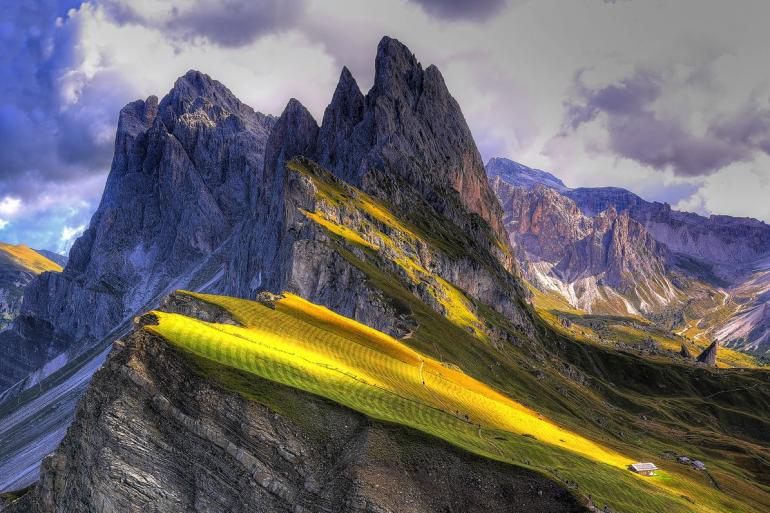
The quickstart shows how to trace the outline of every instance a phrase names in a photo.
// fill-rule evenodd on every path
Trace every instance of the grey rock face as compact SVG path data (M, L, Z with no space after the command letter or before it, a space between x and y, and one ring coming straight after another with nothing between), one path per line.
M12 262L4 261L3 256L0 253L0 330L8 325L20 313L23 294L23 289L34 279L35 274L27 269L21 268Z
M24 333L23 321L46 328L55 339L64 340L70 356L99 341L122 322L173 289L185 286L198 266L226 240L237 223L251 215L257 191L255 176L262 170L264 150L274 119L256 112L239 101L221 84L198 72L191 71L177 81L169 94L160 102L154 97L128 104L120 113L115 143L115 154L101 203L88 228L73 246L67 266L62 274L45 273L31 283L26 292L22 309L25 318L7 339ZM37 357L28 358L28 372L46 363L52 352L63 348L51 344ZM6 341L2 347L19 346Z
M413 54L397 40L385 37L378 46L373 87L364 98L347 70L343 72L332 102L325 112L324 122L319 135L319 163L347 181L374 195L386 194L390 200L401 208L408 209L410 203L393 192L403 186L414 188L433 208L463 228L479 232L468 213L476 213L491 227L493 236L504 242L506 238L500 219L501 212L487 181L480 155L458 104L450 94L438 69L433 65L424 70Z
M61 349L60 340L50 340L51 334L46 326L29 319L19 318L22 308L24 290L43 269L51 269L56 267L56 263L44 259L56 255L49 252L36 252L45 257L37 261L26 261L15 256L14 251L20 249L30 253L30 258L34 258L33 250L26 248L14 248L0 243L0 297L0 329L4 335L0 343L0 392L26 376L31 365L53 358ZM16 319L20 325L17 333L7 329ZM23 335L35 335L37 340L26 344ZM48 337L47 343L39 343L37 336Z
M588 275L604 274L603 282L619 289L629 289L655 277L664 277L667 271L666 267L667 255L665 247L655 241L642 225L631 219L626 210L620 214L612 208L592 218L593 225L589 234L569 249L555 269L568 279Z

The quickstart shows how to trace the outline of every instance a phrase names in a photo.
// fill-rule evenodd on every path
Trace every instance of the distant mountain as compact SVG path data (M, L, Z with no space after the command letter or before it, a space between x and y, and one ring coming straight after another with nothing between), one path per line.
M685 297L670 269L671 256L666 247L655 240L643 226L629 216L628 211L617 212L613 207L590 217L583 213L573 200L550 188L537 183L527 187L514 187L497 175L490 181L505 211L504 222L515 243L516 253L525 276L532 283L542 290L553 290L561 294L574 306L586 311L621 315L659 312L675 302L681 304Z
M34 250L50 260L56 263L63 268L66 265L68 258L67 256L51 251L43 249Z
M12 245L0 242L0 330L12 321L20 313L24 287L41 273L48 271L60 272L62 270L61 263L63 257L54 253L43 251L37 251L23 245Z
M540 289L556 291L573 306L595 313L644 315L663 323L665 327L684 332L691 329L703 336L718 340L726 346L762 354L770 351L770 323L765 315L770 289L770 226L754 219L712 215L708 218L692 213L675 211L667 204L647 201L627 190L619 188L568 188L554 175L501 158L493 158L487 164L489 179L504 208L506 225L515 243L520 264L529 280Z
M531 168L505 158L493 157L487 162L486 167L487 174L490 180L492 180L498 177L504 182L516 187L533 188L538 185L542 185L560 191L564 191L568 189L562 181L550 173L540 170Z

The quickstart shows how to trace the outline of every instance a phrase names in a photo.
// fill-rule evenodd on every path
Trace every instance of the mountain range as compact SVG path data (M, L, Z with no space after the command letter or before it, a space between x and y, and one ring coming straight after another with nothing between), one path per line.
M590 314L637 316L706 345L715 340L725 347L766 355L770 349L766 304L770 290L767 279L770 268L770 226L754 219L712 215L708 218L692 213L676 211L666 204L646 201L629 191L618 188L568 188L554 175L501 158L492 158L487 165L490 182L505 210L504 222L514 242L520 265L528 281L540 291L556 293L573 307Z
M377 47L374 84L365 95L345 67L320 125L297 99L291 99L279 117L262 114L239 101L224 85L196 70L184 74L164 97L130 102L119 114L114 157L100 205L60 272L43 272L26 286L20 313L0 335L2 390L0 394L0 487L9 512L172 511L366 512L485 511L604 511L760 512L770 506L770 399L766 369L717 367L663 354L644 354L579 339L551 324L539 302L550 279L558 293L573 288L577 319L595 308L642 319L685 300L679 280L718 291L732 257L745 252L746 267L763 254L761 223L749 223L729 240L726 218L686 227L703 240L722 234L730 243L707 262L694 258L697 242L670 245L663 206L642 223L631 193L578 193L544 172L506 171L509 162L484 164L461 111L436 66L423 67L403 43L385 36ZM632 462L657 460L661 479L643 479L627 469ZM681 454L707 461L708 473L674 461ZM651 278L633 287L641 272Z

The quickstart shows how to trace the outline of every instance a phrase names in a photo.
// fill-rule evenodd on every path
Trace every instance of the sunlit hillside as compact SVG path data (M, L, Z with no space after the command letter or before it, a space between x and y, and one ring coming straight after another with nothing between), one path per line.
M684 318L685 328L673 331L660 327L642 316L592 314L569 305L557 292L543 292L530 285L532 296L532 303L538 313L553 329L567 336L579 341L621 349L653 359L668 360L672 359L686 361L679 358L682 347L686 347L692 355L696 356L710 345L711 341L703 330L697 327L697 322ZM725 347L720 347L717 365L720 367L755 368L760 366L755 356Z
M686 468L665 467L655 477L647 478L631 473L626 467L634 461L655 459L659 456L628 447L628 452L585 437L531 409L486 384L417 351L400 341L290 294L270 305L227 297L186 293L227 310L240 325L209 323L176 314L157 311L152 313L157 323L145 327L175 345L200 357L322 396L378 419L406 425L441 438L480 455L556 474L572 486L576 493L613 504L621 511L640 512L653 510L705 512L737 511L756 511L710 486Z
M15 264L25 269L37 274L47 271L62 271L62 267L57 263L25 245L13 245L0 242L0 255Z

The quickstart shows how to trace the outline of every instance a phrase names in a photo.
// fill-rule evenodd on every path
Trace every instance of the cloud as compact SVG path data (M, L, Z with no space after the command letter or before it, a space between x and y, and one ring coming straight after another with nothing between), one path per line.
M499 13L508 4L508 0L477 0L473 1L459 0L412 0L422 7L425 11L431 15L442 19L455 21L459 20L482 21L486 20Z
M67 254L77 238L86 230L86 224L83 224L73 227L65 225L62 229L57 250L58 253L63 254Z
M130 2L123 0L109 0L103 3L112 19L121 24L135 24L160 30L170 37L188 43L203 40L226 47L240 47L254 42L258 37L291 27L305 9L305 0L194 0L186 2L174 2L167 0L158 0L150 2Z
M14 2L5 7L0 15L0 44L5 48L0 63L0 195L0 214L5 222L4 238L26 239L27 227L40 225L29 216L47 217L43 208L71 209L92 203L95 190L84 185L103 181L104 174L109 165L113 139L112 128L117 113L109 102L110 95L88 87L66 89L61 85L75 78L68 75L70 69L82 62L83 55L77 48L81 33L78 20L66 14L74 2L37 0L30 2ZM54 239L42 242L51 247ZM114 84L109 90L120 90Z
M0 202L0 215L6 217L10 217L16 215L19 211L21 207L22 203L21 199L9 196L5 196Z
M698 176L711 174L732 164L753 160L757 152L770 153L770 110L755 98L751 98L739 109L726 112L711 112L707 118L688 123L687 117L670 108L661 108L655 104L666 92L683 86L682 79L665 70L654 72L638 68L632 75L610 84L594 88L588 87L584 81L585 70L580 70L575 76L573 96L567 103L562 137L568 136L586 123L599 122L607 132L607 144L596 149L638 162L658 170L671 169L675 174L683 176Z
M186 37L182 21L193 27L195 15L216 17L211 9L235 9L233 16L257 14L252 3L243 2L245 12L231 2L207 3L198 10L181 9L167 19L145 24L141 19L115 21L114 13L97 2L79 4L75 9L71 3L38 0L27 4L15 2L0 14L0 42L5 49L0 61L0 198L11 196L23 200L25 209L15 217L2 217L8 223L1 237L6 240L23 242L50 249L59 249L62 229L85 224L98 203L114 149L115 127L119 110L125 103L154 94L162 96L178 77L193 67L203 69L228 85L240 98L266 113L279 112L289 95L307 98L321 113L334 85L332 81L338 71L320 46L293 32L269 34L260 28L255 40L238 48L226 46L224 40L213 41L214 33L207 33L193 41L179 42ZM303 3L282 2L274 8L263 2L263 16L282 24L281 8ZM309 95L302 82L297 80L297 63L302 63L302 76L316 86ZM131 6L146 14L147 6L163 4L132 2ZM253 18L242 23L250 26L256 22ZM164 24L176 24L173 31Z

